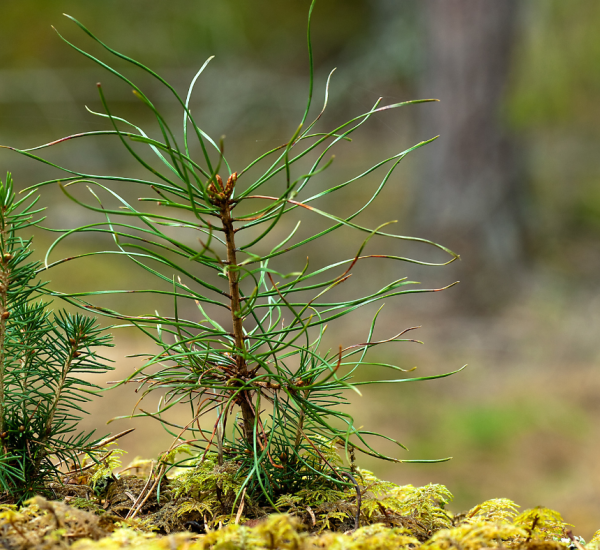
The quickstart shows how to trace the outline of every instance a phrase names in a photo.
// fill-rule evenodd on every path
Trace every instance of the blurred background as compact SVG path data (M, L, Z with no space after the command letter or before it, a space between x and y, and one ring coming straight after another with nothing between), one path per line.
M393 267L362 271L365 280L405 276L431 289L460 279L461 283L445 292L408 296L386 304L380 335L388 337L409 326L422 325L418 337L427 345L401 344L382 352L384 358L428 376L470 365L457 376L420 384L372 387L352 403L357 423L400 439L411 451L379 447L401 458L455 458L439 465L396 465L366 461L362 464L379 476L403 484L444 483L456 495L451 508L458 512L489 498L508 497L524 507L542 505L559 510L586 540L600 525L600 292L600 153L600 2L591 0L319 0L314 12L313 41L316 68L315 101L320 106L328 72L335 67L326 122L329 128L369 109L380 96L386 104L421 97L441 100L384 113L363 126L351 146L342 145L330 174L333 182L438 133L441 139L409 156L397 170L387 190L371 208L369 224L398 219L397 232L432 239L461 254L461 260L443 268ZM106 123L83 109L101 110L95 83L101 81L114 112L152 129L152 119L128 88L63 43L50 26L91 53L101 52L62 12L75 16L114 48L152 67L184 94L193 75L210 55L217 55L199 81L192 105L204 129L215 138L226 134L226 151L235 168L290 138L301 117L309 84L305 40L308 0L180 0L176 2L33 0L0 5L0 143L27 148L76 132L106 129ZM133 425L137 430L121 442L130 455L155 456L171 442L153 420L120 421L105 428L106 419L129 413L137 397L127 386L90 403L85 426L115 433ZM47 151L53 161L100 174L136 174L137 169L116 139L100 138L69 142ZM59 291L125 287L144 283L134 266L106 259L68 264L47 274ZM49 208L47 227L73 227L90 219L88 213L66 199L57 188L43 188L41 203ZM0 149L0 172L12 171L18 189L57 176L55 169ZM106 379L121 379L141 362L124 356L149 350L141 336L124 330L115 334L117 345L110 353L118 370ZM331 329L331 346L364 341L369 311ZM138 70L127 73L177 122L181 114L166 93ZM328 246L353 254L361 238L348 232L349 242L333 242L301 254L328 261ZM87 238L58 249L53 258L101 246ZM331 208L356 207L370 191L361 187ZM425 247L414 245L397 249L419 259L443 259ZM34 237L40 258L54 236L40 229ZM159 301L150 307L167 314L171 304Z

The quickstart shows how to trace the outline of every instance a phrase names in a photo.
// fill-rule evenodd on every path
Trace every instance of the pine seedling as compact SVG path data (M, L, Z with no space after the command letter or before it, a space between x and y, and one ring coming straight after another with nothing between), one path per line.
M7 174L6 183L0 181L0 489L4 500L22 502L38 493L47 493L49 481L60 481L60 467L68 462L78 464L78 454L86 451L92 453L95 442L91 440L91 433L75 433L83 411L81 405L89 400L95 385L81 378L82 374L104 372L111 369L93 348L110 345L110 336L103 335L95 320L78 314L73 315L60 311L54 314L47 309L49 304L43 297L45 284L36 280L42 264L30 260L32 240L23 240L19 233L36 223L33 218L41 210L33 210L38 198L31 200L33 192L16 202L11 175Z
M145 72L167 90L182 109L182 131L177 135L152 99L125 74L63 38L70 46L126 83L155 117L160 138L153 138L136 125L111 111L100 83L98 88L105 113L93 113L109 121L113 129L76 134L30 150L11 149L64 171L66 177L43 182L40 186L58 182L69 199L102 216L100 220L65 232L49 247L48 256L62 240L76 233L109 234L115 247L101 252L124 256L156 278L157 288L118 290L171 296L174 306L171 314L151 311L141 316L94 306L92 297L105 291L61 295L65 300L131 324L143 331L160 350L125 381L139 383L142 396L159 391L163 393L157 412L142 411L135 416L151 416L159 420L176 441L197 447L195 463L216 452L218 465L234 460L242 480L239 494L264 495L272 504L278 496L317 482L331 487L350 486L356 451L396 463L404 460L383 454L372 446L374 433L357 427L351 414L344 409L350 392L365 384L401 384L444 377L452 373L410 378L401 367L368 358L372 349L385 343L416 341L405 336L412 327L382 341L374 337L379 308L360 343L327 351L322 344L327 325L360 309L402 295L443 290L414 288L404 277L361 295L340 297L339 286L346 284L355 266L367 262L410 262L423 265L444 265L458 258L453 252L428 240L389 233L386 224L368 229L355 219L379 196L400 162L411 152L434 140L424 141L379 162L352 178L327 184L321 173L330 166L332 149L350 138L366 121L389 110L432 100L421 100L383 105L381 99L365 112L332 129L321 129L331 77L327 80L323 108L313 113L313 74L309 16L308 43L310 64L309 99L297 129L289 140L237 170L225 156L222 143L215 142L198 124L189 108L194 86L210 60L195 74L185 99L155 71L109 47L75 19L68 17L108 54ZM115 136L149 176L93 175L57 165L40 157L37 151L72 139ZM328 238L342 227L360 235L354 256L316 269L305 259L294 272L284 263L296 249ZM449 256L448 262L430 263L392 254L370 254L365 250L372 238L418 243L435 247ZM325 210L345 203L340 195L377 177L378 181L365 204L348 215ZM355 379L358 368L383 367L396 375L390 380ZM172 407L184 404L190 408L189 422L179 423L167 418ZM118 190L126 186L146 191L137 204L129 202ZM86 184L93 196L89 203L72 194L70 185ZM300 212L323 221L321 228L300 229ZM338 454L341 450L349 465L344 466ZM216 423L205 416L211 412L217 416Z

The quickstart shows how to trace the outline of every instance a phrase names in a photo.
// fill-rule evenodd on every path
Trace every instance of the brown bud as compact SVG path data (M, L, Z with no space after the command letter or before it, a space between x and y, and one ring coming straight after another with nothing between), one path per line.
M78 351L74 351L73 354L74 357L79 357L81 354L82 353Z
M10 316L10 312L8 311L4 311L1 315L2 319L8 319Z
M25 426L21 425L20 427L19 425L18 431L21 433L25 432Z
M74 346L76 344L76 340L73 338L69 338L69 343Z
M6 439L4 438L8 437L8 433L6 430L4 433L3 431L1 435L0 433L0 438L2 439Z
M235 184L237 180L237 172L234 172L229 176L225 190L225 192L227 196L231 196L231 192L232 193L235 186Z
M215 177L215 181L217 182L223 192L225 189L225 188L223 184L222 178L217 174Z
M9 262L13 257L13 255L9 253L4 253L3 256L3 261L5 262Z

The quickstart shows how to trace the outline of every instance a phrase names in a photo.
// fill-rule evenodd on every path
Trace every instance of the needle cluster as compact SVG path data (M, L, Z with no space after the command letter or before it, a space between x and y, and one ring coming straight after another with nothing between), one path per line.
M41 264L28 259L31 254L31 240L24 240L19 233L35 223L33 217L41 211L33 209L37 200L30 201L32 192L16 202L11 177L8 173L5 183L0 181L0 491L4 500L21 502L37 494L46 493L49 480L60 480L60 466L68 462L77 464L79 453L87 451L93 454L92 433L77 433L77 426L84 411L81 405L90 400L89 396L97 386L84 379L81 375L104 372L110 369L94 348L110 345L110 336L104 335L95 320L79 314L73 315L60 311L52 313L43 297L45 283L36 280Z

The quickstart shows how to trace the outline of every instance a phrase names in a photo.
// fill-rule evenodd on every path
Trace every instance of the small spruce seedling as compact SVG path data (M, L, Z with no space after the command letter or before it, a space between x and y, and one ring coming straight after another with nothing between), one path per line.
M73 315L60 311L54 314L48 310L49 302L43 300L45 284L36 279L43 267L40 262L28 261L31 254L31 240L25 240L18 234L35 223L33 217L41 211L33 209L38 199L31 200L33 192L16 202L11 175L7 174L6 182L0 182L0 490L5 501L21 502L40 493L47 493L49 481L60 481L60 466L68 462L78 464L80 454L86 452L93 455L96 441L91 440L92 433L77 433L77 425L84 411L81 405L90 400L89 395L97 386L81 378L83 374L104 372L111 369L95 351L96 347L110 345L110 336L103 335L95 320L78 314Z
M62 234L48 251L73 233L109 234L115 249L101 252L123 255L158 279L160 287L141 291L171 296L175 307L170 315L155 313L139 316L95 306L88 299L102 290L61 296L84 308L129 322L147 334L160 350L126 380L139 382L143 394L163 392L158 411L138 414L155 416L178 441L197 448L200 461L210 452L216 454L219 462L234 461L242 480L238 494L264 495L270 501L316 481L334 486L348 485L356 451L386 460L403 461L375 450L368 437L380 435L359 428L343 406L348 404L347 392L371 383L401 383L440 378L453 373L422 377L353 381L357 369L373 365L404 373L400 367L368 359L369 350L384 343L414 341L403 337L411 328L383 341L373 338L379 309L366 331L364 342L330 351L321 346L326 325L368 305L401 295L442 289L414 289L406 278L393 280L376 290L357 297L341 297L332 291L347 281L358 262L410 262L423 265L445 265L458 256L431 241L389 233L385 227L367 228L355 220L377 198L407 154L434 140L425 141L380 161L351 179L316 188L310 186L331 163L330 151L372 117L389 110L432 100L409 101L382 106L380 98L368 111L331 130L317 129L328 101L329 77L323 107L310 122L313 91L313 74L309 13L308 38L310 73L308 101L299 125L289 140L239 169L224 156L223 147L203 131L190 111L191 92L210 58L195 75L185 99L155 71L109 47L74 18L67 16L108 54L147 73L169 92L182 109L182 132L177 135L151 98L124 73L64 39L70 46L126 83L155 117L161 139L152 138L138 126L111 112L100 83L98 88L105 113L93 113L109 121L113 129L73 135L33 149L15 151L63 170L67 176L38 184L60 183L65 195L103 218ZM36 151L70 139L114 136L149 175L145 177L88 174L41 159ZM295 250L330 235L343 227L362 235L355 256L315 269L307 261L291 274L280 260ZM368 254L365 249L372 237L428 244L450 255L447 263L429 263L389 254ZM367 202L347 216L326 211L328 201L380 173L379 180ZM144 208L127 201L118 190L125 185L145 190L152 196L139 198ZM191 412L188 423L178 424L165 416L176 404L187 404ZM303 235L298 218L300 212L323 219L322 227ZM89 204L72 194L69 186L86 183L94 197ZM337 448L342 449L349 466L340 464ZM217 421L206 423L205 414L216 411ZM298 222L287 225L286 235L281 235L282 220ZM226 325L219 313L225 310L231 318Z

